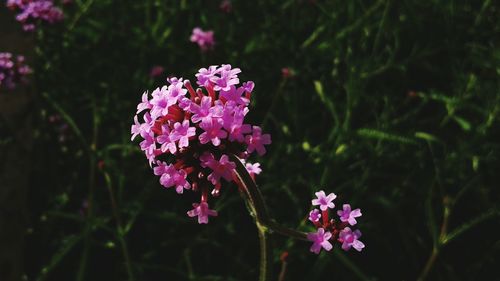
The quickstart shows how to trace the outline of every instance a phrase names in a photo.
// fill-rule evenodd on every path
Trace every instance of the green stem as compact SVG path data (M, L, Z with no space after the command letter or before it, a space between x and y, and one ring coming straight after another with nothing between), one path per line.
M367 19L369 18L384 4L385 0L379 0L369 8L367 10L364 15L360 17L352 24L344 28L336 33L335 40L340 40L346 37L353 31L362 26Z
M273 220L270 220L266 225L267 228L273 232L275 232L284 236L286 236L294 238L298 240L307 241L307 234L303 232L299 231L289 228L283 226L277 223Z
M132 265L130 256L125 238L125 233L122 222L118 207L114 193L112 185L111 178L107 172L104 172L105 181L107 186L113 213L116 222L117 232L118 239L121 245L121 249L125 260L125 264L130 281L134 281L135 280L132 268Z
M269 279L271 275L270 264L272 251L267 233L271 231L287 236L302 240L306 240L306 233L294 230L280 225L271 219L268 212L261 193L240 159L235 154L230 154L228 158L236 164L235 174L239 181L239 184L246 196L244 198L248 201L251 212L255 219L260 241L260 270L259 281L265 281Z
M448 226L450 214L451 214L450 209L451 200L446 196L443 199L443 220L441 225L439 237L434 243L432 251L418 279L420 281L422 281L426 279L428 275L431 271L439 255L441 249L444 244L443 242L447 235L448 231Z
M256 221L263 225L270 221L269 215L261 194L254 181L239 158L233 154L229 155L230 160L236 164L236 174L239 180L240 180L241 186L248 197L250 204L253 209Z
M452 231L444 237L442 241L443 245L447 244L454 239L478 224L495 217L500 216L500 211L496 208L492 208L494 209L491 209L485 213L466 223Z
M83 281L85 278L85 273L90 247L91 238L90 236L92 228L94 213L94 197L96 170L96 156L98 133L99 121L99 117L97 113L97 107L94 99L92 99L92 114L93 118L92 135L92 141L90 146L85 147L89 155L89 163L88 202L88 212L84 229L84 247L82 257L80 263L79 269L77 275L77 281ZM75 129L79 128L74 123Z
M245 199L248 200L252 215L254 216L258 232L260 247L260 266L259 281L267 281L271 274L270 264L269 262L272 258L270 256L272 252L267 235L267 227L265 226L265 222L269 221L269 216L260 191L257 189L253 180L244 166L238 157L230 153L229 157L236 165L236 175L239 179L240 185L246 195Z
M333 253L338 260L339 260L349 269L357 276L358 276L360 280L367 281L373 280L371 279L361 271L359 267L354 263L341 251L336 250L338 251L333 251Z
M287 270L287 265L286 256L285 258L281 258L282 263L280 272L278 277L278 281L285 281L286 274Z
M89 0L83 4L82 5L81 1L77 1L79 8L81 8L81 9L76 15L73 19L71 23L68 25L68 29L69 31L73 30L78 21L80 20L83 15L87 13L90 7L94 2L94 0Z
M87 263L90 247L90 236L93 220L93 195L95 176L95 157L93 153L90 153L89 158L89 164L90 168L89 177L89 185L88 206L88 211L84 229L84 247L76 280L81 281L85 280L85 271Z
M267 227L263 226L256 222L258 233L260 245L260 266L259 281L265 281L271 279L271 270L272 252L272 248L270 244L270 240L267 234Z
M433 247L432 253L427 261L425 266L418 280L421 281L425 280L428 274L431 270L439 254L439 250L437 247Z
M391 2L391 0L386 1L386 5L383 14L382 19L379 24L379 28L375 38L374 45L372 51L372 55L374 55L378 49L380 45L380 41L382 36L383 30L384 29L387 22L389 10L390 10Z
M489 0L485 0L487 1L484 1L482 6L479 12L480 13L477 13L474 23L475 26L478 26L481 22L483 18L485 12L491 3L493 1Z
M279 233L279 234L301 240L307 241L307 234L281 225L274 221L269 215L261 193L254 181L239 158L233 154L230 154L228 158L236 164L236 174L241 183L241 187L247 196L250 202L250 206L257 222L262 226L273 232Z
M71 129L78 139L85 150L87 151L89 150L89 146L81 131L74 121L74 119L58 104L55 100L51 98L49 94L43 91L42 96L42 97L46 99L50 104L61 116Z
M270 116L277 103L277 102L281 96L285 85L287 81L286 77L284 80L283 78L281 82L278 87L278 88L275 93L270 106L269 107L263 119L261 126L261 128L264 128L265 127Z

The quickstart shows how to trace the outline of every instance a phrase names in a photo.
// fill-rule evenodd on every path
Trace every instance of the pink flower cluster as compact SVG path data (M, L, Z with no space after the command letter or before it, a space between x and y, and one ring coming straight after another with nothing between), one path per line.
M319 210L314 208L309 214L309 219L317 229L317 232L308 233L307 239L314 242L309 251L319 254L322 248L329 252L333 247L332 243L339 242L343 250L348 251L351 247L360 252L365 246L362 242L358 240L361 236L361 232L358 230L353 230L348 226L353 226L357 224L356 218L362 215L359 208L352 210L350 204L344 204L342 210L338 210L337 213L339 220L329 219L329 209L334 209L336 204L332 203L337 196L333 193L326 195L324 191L315 192L317 198L312 200L312 206L319 206Z
M210 49L212 49L215 44L214 36L214 32L210 30L208 31L203 31L201 28L197 27L193 29L190 39L191 42L198 44L198 45L202 51L206 51Z
M5 52L0 54L0 87L4 86L9 89L11 89L15 87L17 83L22 82L26 82L26 75L32 72L31 68L25 64L25 60L24 56L20 56L15 57L10 53Z
M24 31L33 31L35 28L35 22L38 20L47 21L45 22L54 23L63 20L63 14L62 10L54 6L53 0L7 0L7 7L13 10L18 10L19 14L16 16L16 20L22 23Z
M194 209L186 213L191 217L197 217L200 224L208 222L208 217L217 215L216 211L209 209L208 202L209 191L213 197L219 196L222 182L236 181L233 176L235 164L229 160L228 154L236 154L242 159L247 159L253 151L260 155L266 153L265 145L271 144L270 134L262 134L261 128L244 122L254 85L250 80L241 84L238 75L242 70L226 65L201 68L196 75L199 88L195 90L190 81L176 78L168 79L169 84L155 90L149 95L146 91L142 96L142 100L137 107L137 114L134 118L134 123L131 128L132 140L138 136L143 139L140 143L140 148L145 154L156 175L160 177L160 184L167 188L174 187L177 193L181 194L186 190L201 191L201 202L193 204ZM247 169L252 176L261 172L259 164L246 163Z

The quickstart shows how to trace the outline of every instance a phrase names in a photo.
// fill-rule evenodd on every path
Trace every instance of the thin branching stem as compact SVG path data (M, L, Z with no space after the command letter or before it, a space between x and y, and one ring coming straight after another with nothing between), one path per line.
M451 201L449 197L445 196L443 199L443 220L440 229L439 238L435 242L431 253L418 279L420 281L425 280L432 269L439 255L441 249L447 236L448 230L449 218L451 213L450 208Z
M88 151L89 163L88 199L88 208L86 220L84 228L84 247L77 276L77 281L81 281L85 280L85 272L88 258L90 250L90 245L91 239L90 235L92 231L92 225L94 222L94 196L96 173L96 155L98 134L99 122L99 116L98 116L96 103L94 97L92 100L92 120L93 124L92 129L92 140L90 146L86 147L86 151ZM75 123L75 128L79 129L78 128Z
M125 235L126 233L124 229L119 211L118 205L116 200L110 175L106 172L104 172L105 181L106 183L110 199L113 215L116 221L117 235L125 261L125 266L127 270L127 273L129 277L129 281L133 281L135 280L133 272L132 265L127 243L126 242Z
M251 213L255 220L259 236L261 256L260 261L260 270L259 281L268 281L271 275L270 264L272 251L270 244L268 233L271 232L275 232L290 237L302 240L306 240L306 233L287 228L278 224L271 219L261 193L240 159L235 154L230 154L229 157L236 165L235 173L237 177L240 186L245 194L244 198L248 201Z

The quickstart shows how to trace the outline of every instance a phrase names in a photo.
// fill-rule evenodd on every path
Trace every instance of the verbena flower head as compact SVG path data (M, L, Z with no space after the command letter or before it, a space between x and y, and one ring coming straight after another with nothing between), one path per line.
M14 57L11 53L3 52L5 53L0 53L0 87L4 86L8 89L13 89L19 82L24 83L27 81L26 76L32 72L31 68L25 64L25 60L24 56L18 56Z
M19 13L16 17L16 20L23 24L23 29L26 31L33 31L35 28L35 23L39 20L47 22L52 24L53 23L61 21L64 17L62 10L54 6L53 0L7 0L7 7L13 10L19 11Z
M208 201L210 195L214 197L219 195L223 184L235 181L234 176L235 163L229 160L229 154L235 154L245 161L254 151L261 155L266 152L264 145L271 144L270 134L263 134L260 127L246 124L245 120L253 88L253 82L245 82L240 85L238 75L241 71L228 65L201 68L196 76L199 88L195 90L190 81L179 78L168 78L169 84L154 90L151 94L144 92L131 128L132 141L139 136L142 140L139 144L155 174L160 177L160 184L167 188L173 188L180 194L187 190L200 193L200 203L193 203L194 208L187 213L189 217L197 217L200 224L208 223L209 216L217 216L217 212L209 208ZM252 177L261 172L259 163L247 163L246 168Z
M214 36L214 32L210 30L206 31L205 31L198 27L195 27L192 32L190 39L191 42L198 44L198 45L202 51L206 51L210 49L212 49L215 44Z
M337 214L340 220L330 219L329 210L335 208L333 201L336 197L335 193L331 193L327 196L323 190L315 193L317 198L312 200L312 206L320 206L320 209L313 209L309 214L309 221L311 221L317 229L317 232L308 233L307 239L313 243L310 250L318 255L322 248L329 252L337 242L340 243L343 250L348 251L351 247L360 252L365 246L362 242L357 239L361 237L361 232L358 230L351 230L350 226L357 224L356 218L362 216L360 209L351 210L351 206L348 204L344 204L342 210L338 210Z

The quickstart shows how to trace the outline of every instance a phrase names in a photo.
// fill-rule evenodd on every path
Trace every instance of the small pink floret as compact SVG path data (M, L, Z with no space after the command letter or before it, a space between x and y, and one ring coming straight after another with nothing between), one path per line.
M262 156L266 153L266 150L264 146L265 145L271 144L271 138L269 134L264 134L263 136L261 132L261 128L257 126L253 126L252 129L252 135L247 135L245 138L245 142L246 142L248 146L247 150L250 154L251 153L255 150L256 150L258 154Z
M193 217L198 216L198 223L201 224L207 224L209 216L216 216L218 215L217 211L209 209L208 203L206 202L201 202L200 204L194 203L193 206L195 208L187 212L188 217Z
M353 231L348 227L347 227L340 231L339 238L339 240L342 244L342 249L346 251L348 251L351 247L355 249L360 252L365 246L362 242L357 239L361 237L361 232L358 230Z
M246 163L245 165L246 169L251 175L253 174L257 174L257 175L261 173L262 171L262 169L260 167L260 163L253 163L255 164L250 163Z
M331 193L327 196L326 196L324 191L322 190L320 191L315 193L315 194L317 197L317 199L313 199L312 201L312 205L319 205L321 210L325 212L328 208L333 209L335 206L333 202L333 201L337 196L333 193Z
M326 251L330 251L333 247L331 243L328 241L332 236L333 235L329 232L325 232L324 228L319 228L316 233L309 233L307 234L307 238L308 240L313 242L313 245L311 246L310 251L314 253L319 254L322 248L326 250Z
M351 211L351 206L348 204L344 204L343 206L343 210L336 211L339 216L341 221L343 222L347 222L352 226L356 224L357 222L355 218L358 217L362 216L362 214L359 208Z
M309 214L309 220L312 222L318 222L321 217L321 213L320 210L316 209L312 210Z

